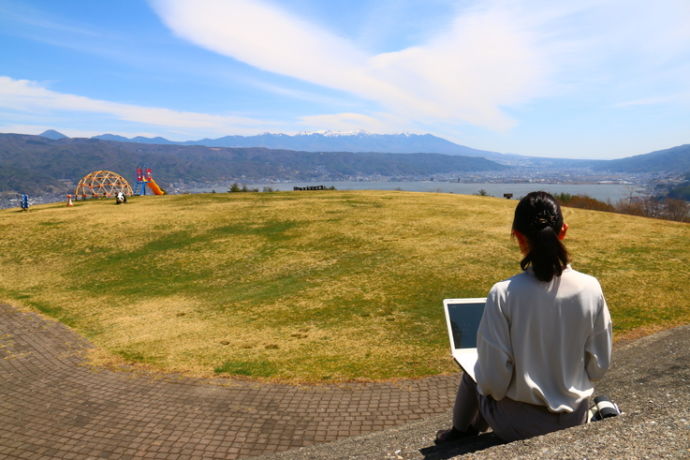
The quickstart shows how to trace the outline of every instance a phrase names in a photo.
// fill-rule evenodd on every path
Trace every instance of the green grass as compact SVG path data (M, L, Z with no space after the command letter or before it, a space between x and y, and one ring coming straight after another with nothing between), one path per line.
M221 374L226 373L232 375L237 375L259 377L269 377L275 375L277 372L277 368L275 364L266 360L244 361L239 361L227 360L220 366L214 369L214 373Z
M0 211L0 298L58 319L90 339L99 349L92 359L103 364L123 359L154 369L198 375L241 375L265 380L303 382L329 382L423 376L455 371L449 355L441 302L444 297L483 297L494 282L518 272L520 255L509 235L515 201L446 194L395 192L330 192L217 194L134 198L125 206L113 206L111 201L78 202L72 209L60 204L34 206L30 212ZM634 336L690 321L690 225L678 223L569 208L564 209L570 229L566 242L573 256L573 267L600 278L612 313L617 337Z

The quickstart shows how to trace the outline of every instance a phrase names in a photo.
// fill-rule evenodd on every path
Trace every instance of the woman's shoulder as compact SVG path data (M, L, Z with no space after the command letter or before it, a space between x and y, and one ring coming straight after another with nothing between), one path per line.
M551 283L545 283L537 279L532 272L531 267L526 270L494 284L489 293L497 294L509 291L519 291L523 289L544 289ZM562 275L551 282L565 282L572 285L577 285L585 288L589 288L600 291L601 287L599 281L594 276L575 270L569 265L563 270Z
M502 285L507 286L512 284L529 283L536 280L533 272L532 267L528 267L527 269L510 277L496 283L495 286Z
M512 288L515 288L521 285L532 283L534 278L528 271L523 271L508 278L495 283L491 288L490 293L498 293L505 292Z
M597 278L591 275L575 270L569 265L568 265L564 271L561 276L566 278L570 280L577 281L580 283L587 284L594 286L600 287L600 284Z

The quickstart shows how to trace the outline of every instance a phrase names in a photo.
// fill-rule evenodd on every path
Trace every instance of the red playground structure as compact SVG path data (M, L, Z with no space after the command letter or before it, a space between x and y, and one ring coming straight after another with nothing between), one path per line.
M164 195L165 191L158 185L152 177L152 172L151 168L146 168L138 167L136 171L137 176L137 180L134 192L135 195L146 195L146 184L155 195Z

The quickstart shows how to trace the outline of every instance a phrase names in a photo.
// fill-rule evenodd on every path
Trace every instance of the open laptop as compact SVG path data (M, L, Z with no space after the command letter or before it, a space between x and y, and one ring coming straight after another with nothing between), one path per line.
M477 332L483 313L486 301L486 298L466 298L464 299L444 299L443 303L453 359L472 379L476 381L475 372L475 368L477 361L477 356L476 340Z

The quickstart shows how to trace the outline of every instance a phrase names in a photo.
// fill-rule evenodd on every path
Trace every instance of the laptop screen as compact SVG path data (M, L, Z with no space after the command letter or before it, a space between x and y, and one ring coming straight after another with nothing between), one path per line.
M456 349L463 348L476 348L476 335L482 315L484 310L485 302L474 303L448 304L448 311L453 338L453 344Z

